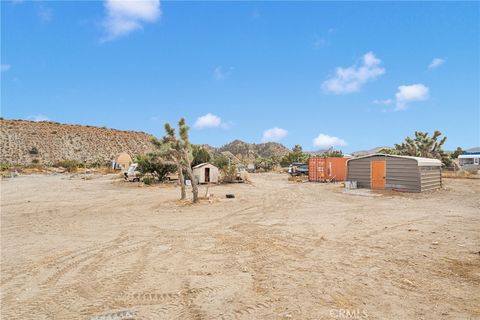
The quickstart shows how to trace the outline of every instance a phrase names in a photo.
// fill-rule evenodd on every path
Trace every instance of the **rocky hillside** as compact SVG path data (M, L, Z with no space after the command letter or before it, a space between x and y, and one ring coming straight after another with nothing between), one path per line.
M256 144L252 144L239 140L234 140L234 141L222 147L217 150L219 152L229 151L238 158L243 161L251 161L258 157L269 157L275 155L281 157L287 155L290 151L288 148L281 144L272 142Z
M126 152L132 155L145 153L153 150L150 141L152 136L142 132L126 131L87 126L61 124L52 122L37 122L21 120L0 120L0 164L19 165L27 165L35 163L51 165L63 160L87 161L88 163L107 162L121 152Z
M25 165L36 164L53 165L64 160L86 161L88 163L107 163L121 152L125 152L131 155L143 154L154 150L151 140L152 136L143 132L125 131L90 126L72 125L46 121L38 122L22 120L2 120L0 122L0 164L13 165ZM275 155L281 157L288 154L290 150L281 144L272 142L257 144L251 144L238 140L236 140L220 148L215 148L208 145L202 145L213 155L226 151L230 152L242 161L250 162L259 157L268 157Z

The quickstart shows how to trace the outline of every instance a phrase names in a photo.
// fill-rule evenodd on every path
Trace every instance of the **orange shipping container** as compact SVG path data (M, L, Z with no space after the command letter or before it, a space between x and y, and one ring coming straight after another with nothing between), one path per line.
M309 181L321 182L332 181L343 181L346 179L347 163L348 158L331 157L327 158L319 157L313 157L309 159Z

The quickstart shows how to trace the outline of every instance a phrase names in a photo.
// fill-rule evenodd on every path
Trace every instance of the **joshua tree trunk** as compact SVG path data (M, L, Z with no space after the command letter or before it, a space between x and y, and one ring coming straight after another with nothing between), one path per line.
M186 167L187 174L191 181L193 198L193 203L197 203L198 201L198 189L197 182L193 174L193 170L191 168L191 164L189 158L188 152L185 150L184 152L187 164Z
M185 200L186 198L186 194L185 181L183 173L183 170L179 163L178 165L177 163L179 179L180 183L181 191L181 200Z

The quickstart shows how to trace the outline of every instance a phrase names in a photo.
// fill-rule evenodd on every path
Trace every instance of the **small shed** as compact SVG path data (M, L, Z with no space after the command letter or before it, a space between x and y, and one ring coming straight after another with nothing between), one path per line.
M441 188L442 184L441 175L441 161L436 159L406 156L402 156L381 154L374 154L347 160L347 181L356 181L359 188L367 188L379 190L393 190L409 192L419 192Z
M308 165L309 168L308 173L309 177L309 181L321 182L344 181L346 177L347 167L347 161L350 157L310 157Z
M219 169L215 166L209 163L203 163L193 167L193 174L196 179L198 183L203 184L214 183L218 183L219 171Z
M133 162L131 156L127 153L123 152L118 155L115 160L115 169L120 170L127 170L132 162Z

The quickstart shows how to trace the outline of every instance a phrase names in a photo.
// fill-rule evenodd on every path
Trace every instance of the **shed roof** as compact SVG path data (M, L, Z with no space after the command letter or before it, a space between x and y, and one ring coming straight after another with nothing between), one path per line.
M376 156L381 156L390 157L401 158L412 159L416 161L417 161L418 166L441 166L442 162L441 161L437 159L420 157L406 156L397 155L379 154L372 154L364 156L363 156L347 160L347 162L358 159L366 158Z
M200 168L204 166L209 165L213 167L217 168L217 167L210 163L202 163L198 165L193 167L193 169Z

